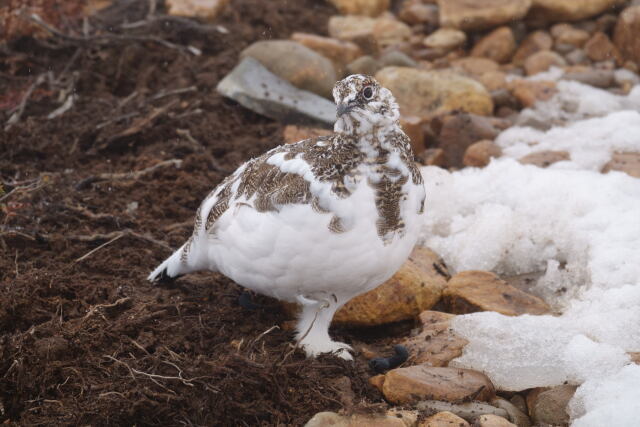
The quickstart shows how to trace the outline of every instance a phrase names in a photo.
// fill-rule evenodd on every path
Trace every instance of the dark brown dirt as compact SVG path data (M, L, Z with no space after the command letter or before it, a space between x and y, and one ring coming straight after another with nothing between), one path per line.
M309 361L298 351L292 353L293 334L284 327L287 319L276 301L257 297L260 309L246 310L236 303L242 289L221 275L201 274L184 277L171 287L152 287L144 277L189 235L193 215L201 199L241 162L281 143L281 125L245 110L215 93L215 84L235 65L239 52L254 40L287 37L294 31L326 32L326 20L334 11L324 3L311 0L236 0L218 21L229 33L179 20L161 20L123 30L122 24L146 19L148 1L121 1L89 20L89 33L126 36L124 40L111 38L82 41L58 38L40 39L25 37L0 46L0 122L3 127L26 93L31 92L19 121L0 133L0 175L5 193L0 199L0 421L28 425L301 425L319 410L371 410L384 404L379 394L366 382L371 373L361 355L354 365L329 357ZM384 331L340 331L333 333L351 343L386 344ZM200 57L159 43L134 40L130 36L150 36L203 50ZM106 177L99 174L139 171L172 159L183 160L179 169L173 163L140 175ZM73 107L58 118L47 118L71 93L77 95ZM79 22L68 22L59 30L81 38L82 30Z

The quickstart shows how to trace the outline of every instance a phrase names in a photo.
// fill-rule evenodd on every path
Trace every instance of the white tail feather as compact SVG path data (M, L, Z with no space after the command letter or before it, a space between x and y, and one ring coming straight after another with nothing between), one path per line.
M171 278L187 273L187 267L181 259L183 250L185 245L183 245L164 261L149 275L147 279L152 282L158 280L163 274Z

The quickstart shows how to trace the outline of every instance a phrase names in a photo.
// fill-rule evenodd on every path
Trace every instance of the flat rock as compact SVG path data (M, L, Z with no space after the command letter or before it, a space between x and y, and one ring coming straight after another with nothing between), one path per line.
M516 43L513 32L510 27L504 26L494 30L479 40L474 46L470 54L471 56L487 58L499 63L506 63L510 61L516 50Z
M410 367L394 369L386 373L382 385L382 392L387 400L395 404L402 405L412 404L422 400L430 399L451 402L466 400L477 400L484 401L491 400L495 395L495 388L487 376L480 372L468 369L444 367L432 367L424 365L415 365Z
M387 414L375 415L354 414L352 415L341 415L334 412L322 412L318 413L305 424L305 427L328 427L326 426L340 427L411 427L415 425L419 414L415 411L397 410L391 410Z
M465 152L463 159L463 163L465 166L478 167L483 167L489 164L490 160L501 156L502 152L501 148L491 140L481 140L470 145Z
M246 57L223 79L216 88L219 93L236 101L245 107L265 116L287 123L296 124L309 124L323 127L332 128L336 115L336 108L335 104L313 93L299 89L272 73L259 62L251 57Z
M490 414L486 414L478 417L474 422L473 427L519 427L514 424L510 422L506 419L502 417L496 415Z
M610 161L606 163L602 170L602 173L607 173L611 171L619 171L624 172L633 177L640 178L640 153L630 152L623 152L621 153L617 152L612 154Z
M638 66L640 66L640 37L637 36L640 34L640 5L636 5L624 9L618 18L614 32L614 42L616 46L622 54L625 59L633 61Z
M608 88L612 86L614 82L614 70L600 69L585 67L581 67L578 69L571 67L571 69L566 70L561 79L566 80L578 81L578 82L601 88Z
M436 49L443 49L449 51L459 47L465 43L467 38L465 32L451 28L440 28L426 37L423 42L426 47Z
M165 5L168 15L195 18L199 18L210 21L214 20L222 13L229 3L229 0L166 0Z
M329 0L338 10L342 15L359 15L375 17L389 9L390 4L390 0Z
M419 317L422 326L421 332L417 335L405 340L402 344L408 349L412 363L438 367L445 366L453 359L460 356L464 347L469 341L455 334L451 327L451 320L456 316L446 313L428 310L421 313Z
M427 166L437 166L443 168L447 166L445 155L443 150L439 148L428 148L417 156L421 164Z
M550 34L545 31L539 30L531 33L521 42L514 55L512 60L515 65L522 65L527 57L537 52L551 49L553 45L553 39Z
M415 406L419 411L437 412L448 411L468 421L472 422L481 415L486 414L490 414L507 417L508 413L504 409L498 408L486 403L476 402L472 402L456 404L448 402L436 400L426 400L418 402Z
M451 62L451 68L469 76L477 80L478 78L487 73L492 72L499 72L500 65L494 60L487 58L470 56L456 59Z
M524 107L530 107L539 101L547 101L558 92L557 91L555 82L549 81L536 81L520 79L517 79L509 82L508 86L509 90Z
M545 150L541 151L534 152L524 156L518 160L522 164L528 164L537 166L541 168L545 168L557 162L570 160L570 154L566 151L560 151Z
M358 58L354 61L348 64L346 68L348 74L356 74L375 75L376 72L382 68L382 64L376 59L372 56L368 55L365 55Z
M575 49L565 55L568 63L572 65L586 64L590 63L590 59L587 56L583 49Z
M443 293L443 301L449 312L459 314L463 314L481 311L493 311L510 316L515 316L525 314L531 314L538 315L550 313L550 308L542 299L524 292L508 284L493 273L484 271L471 271L460 272L450 279Z
M440 258L428 248L416 247L408 259L394 276L386 282L374 289L351 300L336 313L333 319L334 323L355 326L372 326L415 318L422 312L429 309L439 301L446 283L446 278L434 264L441 263Z
M597 62L601 61L612 60L620 65L623 63L622 56L616 47L606 34L601 32L597 32L585 43L584 50L588 57L592 60Z
M372 30L372 36L376 43L377 47L380 51L390 48L396 48L408 42L412 33L411 29L408 25L401 21L391 17L382 17L377 19Z
M330 37L346 41L352 42L359 46L365 53L376 53L378 48L373 37L373 30L377 21L373 18L365 16L348 15L346 16L332 16L328 22L328 32Z
M494 109L490 95L482 85L474 80L451 71L428 71L405 67L385 67L376 74L376 79L385 87L392 91L400 106L401 113L408 116L416 116L425 120L437 114L458 110L483 115L490 115Z
M572 385L562 385L548 388L533 388L527 395L526 401L532 421L536 424L567 425L569 421L569 416L566 410L568 404L575 392L577 387Z
M418 427L470 427L469 423L465 420L452 413L447 411L442 411L444 412L439 412L425 419L418 424Z
M489 71L479 76L477 80L484 85L487 90L491 92L492 99L496 107L506 106L504 105L515 106L512 102L515 98L508 90L507 74L501 71ZM502 91L497 102L496 97L494 94L495 91ZM507 93L503 95L504 91Z
M557 53L549 50L544 50L535 53L527 57L524 62L524 68L527 75L532 75L546 71L552 66L563 67L567 65L567 63L565 59Z
M508 413L507 419L518 427L531 427L531 422L527 414L521 409L512 403L500 397L495 397L491 402L492 405L498 408L504 409Z
M402 2L398 14L398 18L410 25L423 24L429 27L437 27L439 22L439 8L433 4L426 4L419 0L408 0Z
M534 0L527 18L539 22L577 21L589 18L597 15L617 5L623 4L626 0Z
M438 4L440 8L440 13L439 20L441 27L451 27L464 30L480 30L494 27L521 19L526 15L531 5L531 0L438 0Z
M379 62L383 67L392 66L415 67L419 66L416 61L415 61L409 56L403 52L398 50L389 50L380 56Z
M581 48L590 37L589 32L575 27L567 23L561 23L553 26L550 31L554 39L555 45L563 44Z
M337 75L341 77L346 75L346 65L363 55L363 53L359 46L351 42L335 39L328 37L324 37L313 34L296 32L292 34L291 39L331 60L336 70Z
M306 139L329 135L333 132L329 129L319 128L304 127L293 125L286 125L283 131L283 138L285 143L288 144L295 143Z
M445 116L441 119L442 124L437 141L437 147L444 149L446 162L450 166L458 167L463 166L463 161L464 155L469 146L478 141L487 139L492 140L496 138L500 131L494 124L494 119L478 115L462 113Z

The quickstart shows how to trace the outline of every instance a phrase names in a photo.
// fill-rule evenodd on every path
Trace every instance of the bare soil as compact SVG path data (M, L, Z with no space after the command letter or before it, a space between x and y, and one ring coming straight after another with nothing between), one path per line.
M362 355L353 364L331 357L309 360L292 347L293 335L277 301L255 296L256 309L249 310L236 303L243 289L219 274L198 274L181 278L172 286L152 286L145 279L149 272L189 236L195 210L204 196L245 160L281 143L282 126L217 95L215 85L236 63L239 52L253 41L269 38L287 38L294 30L325 34L327 17L336 12L323 2L311 0L236 0L214 25L176 19L148 19L148 1L120 1L90 19L85 34L80 21L70 19L55 29L74 37L20 38L0 47L0 122L3 127L14 112L24 107L18 122L0 132L0 176L4 189L0 205L0 422L26 425L302 425L316 412L327 410L372 411L386 406L379 393L366 382L372 373ZM406 333L409 324L374 330L337 330L332 333L347 342L385 348L390 335ZM71 108L58 117L48 118L71 94L75 95ZM198 57L183 48L190 45L203 51Z

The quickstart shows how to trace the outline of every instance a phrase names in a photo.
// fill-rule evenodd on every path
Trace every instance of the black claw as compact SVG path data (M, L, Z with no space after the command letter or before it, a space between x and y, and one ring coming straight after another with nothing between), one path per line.
M395 353L393 356L385 358L375 358L370 360L369 363L370 367L377 373L383 373L389 370L397 367L406 361L409 357L409 353L405 346L401 345L395 345L394 348Z
M252 310L252 311L260 308L261 306L253 303L251 297L251 293L247 291L243 291L238 298L238 304L243 308L248 310Z
M166 269L165 269L160 272L160 273L152 283L154 285L168 284L172 284L174 283L176 278L168 275Z

